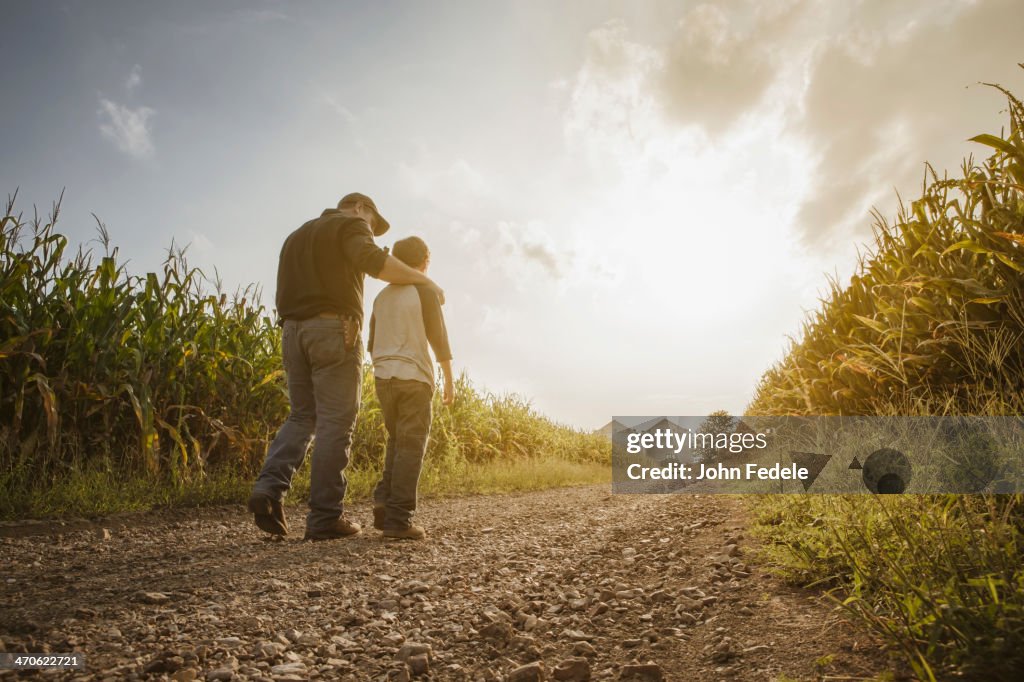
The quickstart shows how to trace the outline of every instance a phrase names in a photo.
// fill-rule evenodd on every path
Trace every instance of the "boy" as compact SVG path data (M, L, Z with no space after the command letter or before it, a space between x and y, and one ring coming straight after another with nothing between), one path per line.
M444 382L443 403L449 406L453 400L452 358L439 298L428 286L390 284L375 299L369 327L368 346L374 366L375 386L388 435L384 471L374 491L374 527L383 531L384 537L420 540L425 536L424 528L412 522L416 507L417 486L431 425L434 372L428 349L429 345L442 369ZM393 246L392 255L413 269L426 273L431 255L424 241L414 236L397 241Z

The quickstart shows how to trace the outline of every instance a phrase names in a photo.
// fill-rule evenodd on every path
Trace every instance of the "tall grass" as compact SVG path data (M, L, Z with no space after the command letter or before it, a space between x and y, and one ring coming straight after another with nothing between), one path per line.
M748 414L938 415L955 414L1010 415L1024 412L1024 105L1007 91L1011 129L1005 136L981 135L972 139L996 150L979 165L968 158L958 179L940 178L930 168L920 198L901 208L893 225L876 214L874 249L865 253L847 288L832 280L830 293L807 321L783 360L763 375ZM831 585L844 607L863 619L901 650L922 680L958 676L973 679L1017 679L1024 664L1024 495L959 497L935 495L894 499L826 496L760 499L759 517L769 556L793 580Z
M847 288L832 279L830 293L804 323L799 341L793 341L784 359L764 374L750 409L769 414L871 414L912 405L921 398L961 412L988 405L987 412L1007 408L1016 412L1024 385L1024 197L1024 108L1009 92L1011 134L1004 139L989 134L972 138L998 150L980 165L965 160L960 179L939 178L929 166L921 198L901 206L894 225L876 213L874 250L865 253Z
M16 195L10 198L0 225L0 516L101 512L165 502L234 499L257 472L269 440L289 411L280 356L280 332L252 285L229 296L188 263L183 250L170 247L160 272L130 275L99 221L99 253L80 247L69 254L68 239L56 229L61 203L56 201L48 218L24 219L15 209ZM600 463L608 458L606 440L550 422L516 396L481 395L464 376L458 383L454 407L436 410L427 472L539 458L569 463ZM368 371L364 377L364 405L357 424L352 461L355 480L367 477L380 466L385 434Z

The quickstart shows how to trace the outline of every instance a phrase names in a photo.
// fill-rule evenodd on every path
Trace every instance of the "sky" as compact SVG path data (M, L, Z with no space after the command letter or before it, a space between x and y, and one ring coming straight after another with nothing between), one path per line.
M18 191L18 209L44 213L64 190L59 228L76 244L94 239L96 214L134 273L157 270L171 243L187 244L190 263L220 277L228 291L256 282L272 307L277 257L286 234L353 191L368 193L393 226L381 245L415 233L432 248L430 275L443 287L455 368L486 392L519 394L556 421L590 430L618 415L703 415L720 408L741 415L765 369L778 360L833 276L846 283L872 232L872 208L889 219L920 191L926 164L956 176L966 155L986 156L983 148L966 140L979 133L998 133L1007 124L1005 98L985 81L1024 94L1024 2L997 0L634 2L601 0L477 2L208 2L0 0L6 31L0 79L0 196ZM366 306L383 285L368 279Z

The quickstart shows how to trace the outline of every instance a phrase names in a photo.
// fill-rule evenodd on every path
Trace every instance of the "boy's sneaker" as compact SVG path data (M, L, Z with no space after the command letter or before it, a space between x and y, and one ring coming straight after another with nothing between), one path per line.
M283 512L283 506L281 502L261 493L252 493L246 506L250 512L254 514L254 521L258 528L270 534L281 536L288 534L287 522Z
M379 505L375 504L373 507L373 527L378 530L384 530L384 524L386 516L386 509L384 505Z
M358 534L362 530L360 525L342 516L329 526L320 530L311 530L307 528L304 538L304 540L311 540L315 541L341 538Z
M420 540L424 538L426 534L423 527L415 524L411 524L403 529L383 529L383 536L387 538L400 539Z

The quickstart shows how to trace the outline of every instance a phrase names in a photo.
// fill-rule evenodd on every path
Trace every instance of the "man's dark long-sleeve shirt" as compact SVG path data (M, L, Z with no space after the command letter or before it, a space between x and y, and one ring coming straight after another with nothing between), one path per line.
M347 211L327 209L317 218L306 223L287 238L281 251L277 279L276 305L281 319L306 319L322 313L333 313L354 317L361 322L363 317L363 284L365 275L377 276L387 260L387 253L373 242L372 230L366 221Z

